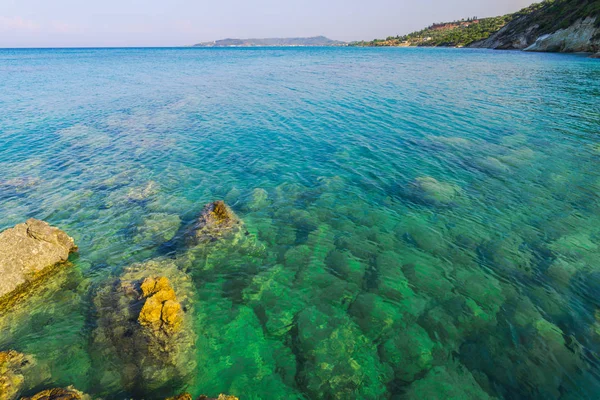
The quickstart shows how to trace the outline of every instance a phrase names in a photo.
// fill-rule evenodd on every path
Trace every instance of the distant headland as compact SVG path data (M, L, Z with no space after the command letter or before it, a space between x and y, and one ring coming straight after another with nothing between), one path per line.
M314 47L321 46L346 46L348 43L340 41L333 40L323 36L315 36L317 37L295 38L274 38L252 39L225 39L212 42L204 42L193 45L193 47L301 47L310 46Z

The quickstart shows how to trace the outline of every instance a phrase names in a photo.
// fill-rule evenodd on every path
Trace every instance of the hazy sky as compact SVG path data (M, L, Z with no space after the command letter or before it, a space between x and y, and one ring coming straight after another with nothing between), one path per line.
M407 33L436 22L472 16L493 16L515 11L530 4L533 0L305 0L220 0L216 1L194 0L0 0L0 47L119 46L177 46L225 38L290 37L323 35L345 41L377 38Z

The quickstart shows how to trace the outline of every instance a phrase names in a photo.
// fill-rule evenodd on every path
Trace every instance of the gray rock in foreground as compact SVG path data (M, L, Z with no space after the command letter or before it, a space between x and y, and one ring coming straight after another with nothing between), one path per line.
M0 288L0 312L7 306L11 305L35 283L39 282L59 264L67 261L69 254L77 249L72 238L59 229L51 226L47 223L36 219L30 219L26 222L15 226L0 233Z

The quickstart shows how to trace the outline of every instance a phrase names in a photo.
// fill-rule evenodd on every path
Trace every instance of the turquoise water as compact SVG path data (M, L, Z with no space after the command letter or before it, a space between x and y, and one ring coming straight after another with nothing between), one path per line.
M94 396L107 399L160 398L186 390L194 395L228 393L244 399L275 398L374 399L598 399L600 393L600 63L582 56L444 49L187 49L0 50L0 230L34 217L45 220L69 233L80 247L71 267L52 279L48 286L0 320L0 350L13 349L35 356L39 370L26 386L25 394L47 387L72 385ZM196 366L190 379L173 381L155 391L146 381L131 389L122 381L119 354L110 354L96 338L99 313L94 298L125 266L158 258L171 259L193 282L191 317L197 339L191 354ZM226 245L190 257L182 236L206 203L223 198L244 221L260 252Z

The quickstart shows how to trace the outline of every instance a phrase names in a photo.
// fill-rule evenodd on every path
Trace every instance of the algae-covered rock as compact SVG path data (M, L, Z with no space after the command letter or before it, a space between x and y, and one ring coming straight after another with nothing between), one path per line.
M481 387L474 378L472 374L462 365L450 366L442 366L433 368L425 377L414 382L409 386L403 398L409 400L423 399L432 400L485 400L491 398Z
M534 256L527 243L519 235L499 236L483 243L479 248L479 254L484 264L489 267L498 272L502 272L509 275L513 274L531 276L534 272Z
M463 193L461 188L454 184L439 181L433 177L427 176L417 178L411 182L405 192L411 200L429 205L440 206L448 206L459 201Z
M380 362L375 345L368 338L363 335L346 314L331 308L324 311L320 310L313 306L304 310L299 314L297 319L298 329L297 343L305 359L300 372L300 376L309 394L316 398L347 399L353 398L370 399L378 399L383 397L386 391L385 384L391 380L391 370Z
M32 289L35 285L43 282L44 277L51 273L56 266L67 261L70 253L76 251L74 240L61 230L51 226L45 222L34 219L30 219L25 223L17 225L0 233L0 277L0 310L15 303L25 292Z
M402 271L417 293L424 293L439 300L446 300L452 296L453 284L447 277L449 272L443 261L422 252L414 251L407 252L401 254Z
M435 344L424 329L417 324L411 324L405 329L398 330L391 338L384 342L381 348L382 361L388 363L394 370L397 379L406 382L412 382L419 374L432 368L434 359L434 350Z
M444 255L448 253L447 232L444 226L437 220L429 215L417 214L403 216L401 220L394 229L395 234L399 239L420 249L426 252L437 255Z
M196 323L197 329L202 333L199 337L198 368L196 387L200 387L206 393L218 393L223 390L235 394L242 393L245 398L278 398L293 399L298 398L294 389L297 362L293 353L279 341L269 338L252 308L244 306L237 307L228 299L221 296L217 285L208 285L201 289Z
M295 270L288 269L281 265L277 265L257 275L244 293L244 298L255 311L257 315L264 316L262 322L268 333L274 336L280 336L286 334L293 326L294 317L305 305L304 299L300 294L291 296L290 293L293 289L293 282L295 275Z
M247 206L249 210L256 211L262 209L268 206L269 203L268 198L268 194L266 190L261 188L255 188L250 196L250 200Z
M238 217L222 200L205 205L200 216L193 226L190 233L189 238L190 244L195 245L214 242L224 239L230 239L246 233L243 222Z
M190 278L178 269L172 261L159 259L140 264L135 264L124 269L123 274L96 293L94 300L97 316L97 327L93 334L94 348L100 352L99 357L106 357L113 360L116 370L112 372L118 381L119 374L124 387L134 390L157 390L169 382L186 382L192 377L195 368L194 355L196 336L191 326L193 322L189 316L192 308L193 286Z
M35 362L33 358L24 354L12 350L8 351L0 352L0 400L13 400L18 396L23 387L27 373L31 370Z
M161 244L172 239L178 231L181 223L180 217L178 215L162 213L155 213L157 214L152 214L145 219L141 225L137 228L137 232L134 238L134 242L138 243Z
M489 156L483 158L479 158L474 161L475 166L479 169L483 171L493 175L497 175L501 176L510 173L510 167L504 163L497 158Z
M147 200L151 197L156 195L159 191L159 185L153 181L149 181L144 185L138 186L130 189L127 194L126 198L130 201L143 201Z
M405 316L399 307L391 301L373 293L363 293L358 296L349 309L349 313L365 335L371 340L375 342L382 337L387 337L395 331L404 329L406 325Z
M65 388L60 388L48 389L38 393L36 395L29 397L24 397L20 400L91 400L91 397L79 391L72 386Z

